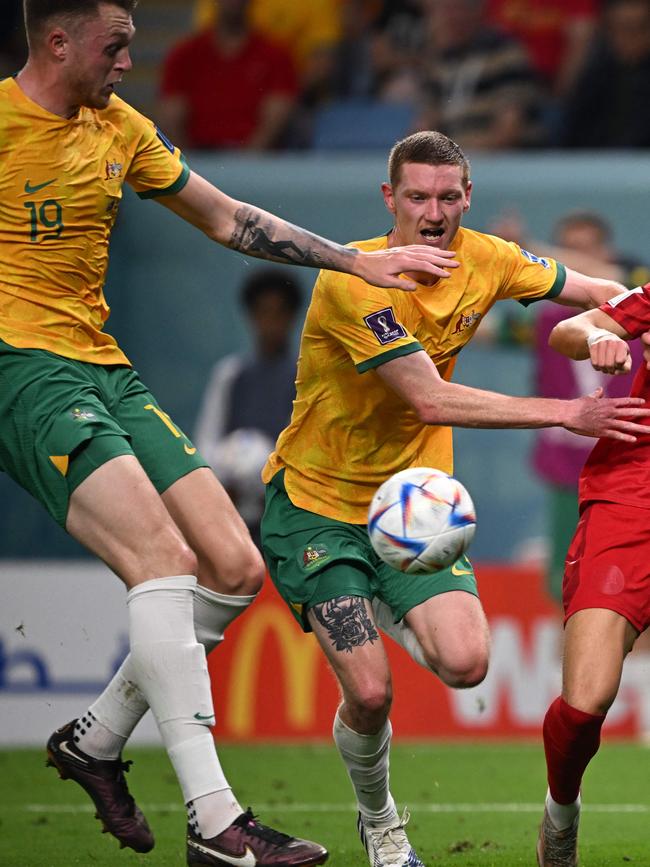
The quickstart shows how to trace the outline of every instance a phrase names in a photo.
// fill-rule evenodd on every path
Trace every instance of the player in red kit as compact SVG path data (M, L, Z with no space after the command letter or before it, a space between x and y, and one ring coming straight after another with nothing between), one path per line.
M580 479L580 520L567 554L563 587L565 634L562 693L549 707L544 721L543 732L549 786L537 848L539 867L573 867L578 863L577 848L581 780L586 767L599 748L601 727L618 691L624 660L638 637L650 625L650 503L650 426L647 437L638 437L636 443L599 439L588 459ZM612 375L629 371L632 363L627 341L645 334L650 328L650 283L616 296L601 306L558 323L549 340L551 347L574 359L589 359L595 369ZM634 377L631 396L650 398L650 370L643 364Z

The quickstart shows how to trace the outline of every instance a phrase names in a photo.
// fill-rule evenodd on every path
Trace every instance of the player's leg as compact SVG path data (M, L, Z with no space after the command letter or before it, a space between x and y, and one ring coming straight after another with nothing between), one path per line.
M225 492L188 438L161 408L133 371L123 373L111 396L117 421L130 433L133 448L147 475L153 482L173 523L197 558L196 572L200 583L194 592L193 607L196 638L208 654L223 638L224 630L253 600L263 578L263 563L246 529ZM130 654L105 690L91 706L81 721L83 726L79 746L94 755L120 750L149 706L146 697L134 685L133 660ZM243 812L231 793L225 786L218 794L211 792L195 799L188 809L193 828L207 839L213 837Z
M334 598L318 603L308 609L308 620L325 654L340 685L342 702L337 711L334 724L334 738L342 755L359 801L360 810L365 818L379 823L395 816L395 805L388 788L388 755L391 732L388 716L392 699L392 687L388 662L380 636L374 624L368 598L354 595L339 595ZM329 583L335 582L335 573L339 574L341 586L345 581L345 564L332 566L322 577ZM363 575L353 577L363 582Z
M409 819L407 811L400 819L389 786L389 758L392 730L388 716L392 699L392 687L388 662L381 639L374 623L369 598L353 595L339 595L315 604L307 610L308 620L332 668L341 688L342 702L337 711L333 726L333 737L354 789L358 807L358 830L371 864L380 867L391 865L418 867L422 864L409 842L404 828ZM346 582L346 575L357 571L348 563L335 563L322 573L319 583L319 595L325 595L327 585L336 593ZM361 584L364 575L358 574L352 578Z
M588 507L583 514L567 556L564 587L566 621L562 693L551 705L545 717L543 731L549 789L537 847L538 863L544 867L557 864L572 867L577 863L577 840L580 809L580 788L585 769L599 748L601 729L607 713L617 694L624 660L646 623L649 540L645 510L598 503Z
M106 461L135 462L129 443L102 400L99 379L108 375L105 369L33 350L23 350L0 343L4 385L0 392L0 467L37 499L61 526L66 526L71 491ZM90 793L107 828L124 843L139 851L146 851L153 846L153 837L127 790L124 775L124 766L118 754L109 760L96 759L79 751L75 744L73 723L51 737L48 747L50 760L54 760L62 776L74 779ZM162 514L158 525L151 519L146 565L152 574L165 574L170 567L178 575L194 568L195 560L166 515ZM119 519L128 513L129 497L111 501ZM150 482L138 476L145 490L151 492ZM163 568L161 558L167 558L169 564ZM144 567L140 577L148 577ZM84 462L82 454L92 459Z
M167 513L197 559L196 573L202 583L196 587L193 603L194 630L198 641L208 653L223 639L224 630L254 599L263 579L264 569L261 556L253 544L247 529L223 489L191 443L161 409L132 372L128 372L119 395L118 419L131 433L133 445L149 476L156 485ZM200 863L213 863L216 851L234 856L248 846L258 859L270 863L299 865L322 863L328 854L320 845L281 834L264 826L249 813L242 810L221 773L218 788L209 786L203 794L195 788L183 787L190 827L188 831L188 861ZM98 733L105 747L113 732L112 750L122 745L150 704L143 690L138 689L134 655L130 653L112 681L86 714L92 724L81 739L81 744L96 747Z
M78 485L71 495L66 526L70 534L109 565L124 581L129 591L128 596L130 651L129 683L136 685L152 710L187 801L211 795L224 828L242 812L231 793L218 761L209 727L214 721L211 694L204 649L196 641L193 620L193 611L197 566L196 557L169 515L159 496L135 456L124 455L103 463ZM100 439L89 443L88 453L102 444Z
M123 371L111 394L111 407L119 424L129 432L134 452L159 493L172 519L196 555L198 562L198 584L194 598L195 635L208 654L222 639L226 628L253 600L263 580L264 568L261 556L253 544L247 529L224 490L189 439L160 407L134 371ZM119 752L148 707L143 695L134 688L129 675L130 660L128 658L105 690L84 715L90 726L86 725L82 736L85 747L91 754L102 758Z
M547 768L548 787L544 815L537 846L538 863L544 867L573 867L577 862L577 837L580 809L580 791L583 775L588 764L599 749L601 730L606 715L617 694L625 657L633 645L638 633L626 619L614 611L595 608L577 611L566 624L562 694L551 704L544 719L543 736Z
M404 830L405 820L399 819L389 788L389 754L391 731L388 715L392 697L390 672L382 643L374 623L370 606L373 570L368 561L370 546L365 528L342 523L295 507L288 498L281 479L277 477L267 487L267 502L262 528L264 550L272 579L303 629L313 629L337 676L343 693L343 701L334 719L333 736L354 788L359 807L359 831L372 863L380 867L386 864L417 866L421 863L411 848Z
M323 863L328 853L319 845L283 835L258 823L253 815L243 811L235 799L219 763L210 728L214 717L204 648L196 642L193 619L193 596L196 579L185 574L176 576L159 575L167 562L197 571L196 560L152 485L147 493L144 473L135 458L121 457L101 466L73 492L68 518L68 530L120 574L131 589L128 595L130 630L129 675L151 707L180 784L191 817L201 813L202 825L188 830L188 864L222 864L221 858L237 858L249 848L258 860L280 865L306 865ZM170 535L176 537L179 550L165 562L155 541L165 542ZM130 497L130 513L115 517L115 510L104 505L111 495L119 505ZM138 558L143 533L147 541L144 546L152 558ZM146 580L138 580L144 572Z
M195 626L198 638L209 654L223 639L226 628L252 603L264 580L265 568L261 554L253 542L248 529L222 486L210 469L200 468L178 479L163 492L162 499L168 511L198 558L198 585L195 600Z
M448 591L427 599L407 612L404 619L417 638L429 666L447 686L457 688L469 688L481 683L487 673L490 643L488 623L478 597L464 591Z
M381 563L376 564L380 581L379 594L372 602L377 623L383 631L405 648L416 662L436 674L449 686L457 688L471 687L481 682L486 675L489 656L489 629L478 595L472 565L467 557L463 556L449 568L430 575L409 575L407 582L402 574Z
M103 398L121 428L127 430L138 460L131 456L133 480L126 476L121 482L113 461L91 472L101 461L94 453L102 439L94 441L72 461L69 475L73 491L67 518L67 530L108 563L130 586L150 576L146 566L154 551L156 557L154 577L172 574L169 548L161 543L157 525L189 554L192 576L199 574L197 557L160 497L160 490L167 490L199 473L210 477L195 449L154 401L133 370L121 370L108 375L96 371ZM132 651L114 678L76 725L77 746L92 757L104 760L118 755L135 725L152 702L142 688L141 649L132 641ZM214 771L218 763L210 734L204 726L196 746L209 751L217 785L183 786L186 802L193 799L186 793L191 789L198 804L197 811L203 831L210 837L225 829L242 811L221 772ZM188 601L192 618L198 609L202 622L209 621L204 631L217 641L213 610L226 607L197 593L195 577L191 594L176 603L184 613L167 612L166 616L187 618ZM194 647L182 649L189 659L192 653L203 670L196 675L207 695L204 702L209 710L193 709L209 722L212 716L204 648L196 643L196 629L185 624L185 635L176 640ZM145 628L136 614L157 606L164 597L162 592L133 591L129 608L132 628L140 632ZM129 503L120 520L112 519L112 534L105 534L106 516L101 512L97 522L87 501ZM189 745L173 748L180 768L196 764ZM187 498L197 497L197 512L206 505L199 486L192 486ZM174 744L192 728L168 726ZM251 599L237 600L226 611L239 613ZM174 654L173 642L164 641L165 648ZM248 573L242 583L250 583L253 577ZM210 618L204 615L204 608L210 609ZM117 484L123 484L124 492L118 491ZM134 496L127 496L130 484ZM161 648L155 648L162 660ZM161 721L154 706L154 716Z
M254 598L263 576L263 565L260 554L252 543L248 531L223 489L209 469L197 468L173 483L162 495L163 502L192 549L197 554L199 583L194 595L194 622L196 637L209 654L223 639L226 627L247 608ZM80 745L96 758L113 758L117 756L133 730L148 708L148 703L140 691L134 687L130 673L131 661L128 656L105 690L90 707L80 722L82 727ZM202 809L197 810L201 826Z

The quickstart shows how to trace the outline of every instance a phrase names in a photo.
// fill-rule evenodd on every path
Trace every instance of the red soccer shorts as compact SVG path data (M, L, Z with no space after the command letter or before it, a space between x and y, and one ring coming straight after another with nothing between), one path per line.
M590 608L602 608L612 610L622 615L641 633L650 623L650 509L607 502L594 502L587 505L582 514L566 557L563 587L563 601L566 621L577 611Z

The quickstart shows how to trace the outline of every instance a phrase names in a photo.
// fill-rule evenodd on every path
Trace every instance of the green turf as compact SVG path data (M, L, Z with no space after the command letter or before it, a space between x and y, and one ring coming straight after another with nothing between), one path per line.
M398 803L412 805L409 837L428 867L483 867L533 864L536 833L545 786L542 750L538 745L459 744L395 745L391 768L392 788ZM127 756L136 760L129 779L133 793L146 811L158 842L151 854L142 856L120 848L114 839L100 834L83 792L72 782L60 782L54 770L45 768L42 751L0 751L0 866L5 867L105 867L139 865L150 867L181 867L186 863L183 840L185 821L179 791L166 758L159 750L131 750ZM320 841L331 851L331 867L366 867L367 860L356 836L351 790L332 745L296 746L230 746L221 748L222 762L243 806L263 807L262 820L279 828ZM584 790L586 807L581 826L581 851L583 867L650 865L650 754L644 747L606 743L586 774ZM435 807L459 804L508 804L533 806L525 812L434 812ZM590 812L589 805L639 805L636 812Z

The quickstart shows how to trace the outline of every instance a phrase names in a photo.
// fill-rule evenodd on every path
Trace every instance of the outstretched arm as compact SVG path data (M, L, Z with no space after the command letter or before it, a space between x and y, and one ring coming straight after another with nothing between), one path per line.
M364 252L337 244L285 221L255 206L234 200L195 173L191 173L188 181L180 193L156 199L220 244L258 258L279 262L351 273L374 285L412 290L416 288L415 281L402 275L406 272L424 272L435 277L449 277L449 270L458 266L454 253L425 246L398 247L372 252Z
M587 311L558 323L549 336L549 345L555 350L575 360L590 359L592 365L595 369L608 374L618 374L627 373L631 368L632 362L628 342L630 336L618 322L601 310L597 309Z
M596 437L604 436L631 442L636 440L635 434L647 434L648 428L635 422L650 414L642 398L602 398L602 388L590 396L569 400L509 396L443 381L427 353L421 351L389 361L377 368L378 375L414 409L423 423L435 425L450 425L469 428L537 428L559 426L578 434Z
M598 307L613 297L625 291L626 287L615 280L599 277L593 277L567 268L565 285L559 295L552 300L561 304L580 308L584 310L590 310Z

